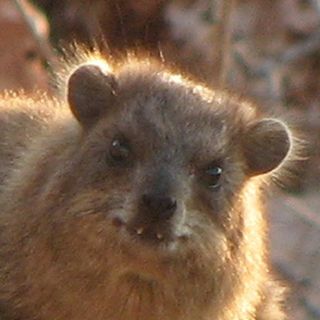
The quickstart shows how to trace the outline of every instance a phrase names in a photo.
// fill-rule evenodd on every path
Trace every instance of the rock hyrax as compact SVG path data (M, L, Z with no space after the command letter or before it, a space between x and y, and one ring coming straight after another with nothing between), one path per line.
M49 99L45 94L29 97L22 94L3 94L0 103L0 162L0 207L0 311L4 319L18 320L280 320L285 318L281 309L282 290L269 270L265 213L263 207L262 190L271 173L278 169L289 156L292 142L290 131L283 122L261 115L254 106L228 93L213 90L165 67L162 63L129 55L125 60L109 64L102 60L91 59L72 67L65 85L65 99Z

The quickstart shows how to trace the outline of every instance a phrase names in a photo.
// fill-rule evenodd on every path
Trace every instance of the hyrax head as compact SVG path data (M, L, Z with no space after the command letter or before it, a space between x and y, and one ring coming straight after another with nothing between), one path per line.
M130 247L148 248L153 250L182 252L191 248L206 247L221 256L228 250L219 247L218 242L228 247L228 241L236 241L234 237L242 235L241 230L247 204L242 203L251 199L244 196L244 190L252 177L270 172L281 164L290 150L290 135L286 126L278 120L259 117L253 107L229 95L212 91L172 73L151 62L136 61L121 65L113 71L104 72L98 65L90 64L79 66L68 79L68 101L73 114L82 128L82 141L78 153L73 162L74 173L71 190L70 212L88 223L92 223L92 216L99 217L95 222L100 231L99 237L109 237L108 241ZM108 235L101 235L104 227Z

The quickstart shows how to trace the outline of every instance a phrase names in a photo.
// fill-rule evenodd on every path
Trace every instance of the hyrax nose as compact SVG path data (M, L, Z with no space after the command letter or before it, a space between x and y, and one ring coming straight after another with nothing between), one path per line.
M176 199L173 198L169 196L165 196L156 194L144 194L142 197L142 202L143 206L151 217L158 220L167 220L171 218L174 214L177 208L177 204Z

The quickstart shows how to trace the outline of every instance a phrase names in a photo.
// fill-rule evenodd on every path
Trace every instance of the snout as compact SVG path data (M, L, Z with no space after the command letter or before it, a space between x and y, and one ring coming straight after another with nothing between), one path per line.
M143 194L141 198L140 208L144 213L145 215L149 216L151 220L155 221L159 221L159 222L168 220L173 217L176 211L177 207L177 202L175 198L167 195L161 195L149 193L150 194Z
M179 214L180 210L177 199L171 195L155 193L143 193L138 201L137 210L135 215L128 225L127 228L130 233L141 240L153 243L164 242L172 242L175 238L175 230L177 222L179 219Z

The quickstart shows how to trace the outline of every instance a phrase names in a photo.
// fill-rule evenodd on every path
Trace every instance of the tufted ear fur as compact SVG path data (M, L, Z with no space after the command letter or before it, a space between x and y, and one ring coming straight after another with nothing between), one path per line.
M72 112L77 119L83 126L88 127L97 121L101 115L105 113L110 108L114 101L115 96L116 82L114 76L110 73L105 73L96 65L82 65L73 72L70 77L68 83L68 90L67 95L69 104Z
M247 131L244 136L242 144L246 163L247 165L247 173L252 176L266 173L271 171L280 165L289 152L291 145L290 132L286 125L280 121L275 119L264 119L253 124Z

